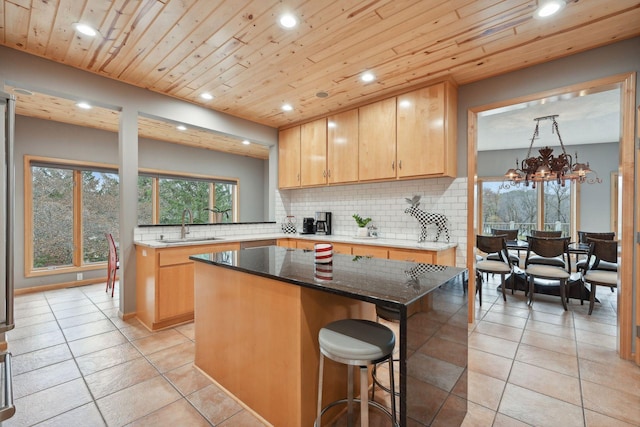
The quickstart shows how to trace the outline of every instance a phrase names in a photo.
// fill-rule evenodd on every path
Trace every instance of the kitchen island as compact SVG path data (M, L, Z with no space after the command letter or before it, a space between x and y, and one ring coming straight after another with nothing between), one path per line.
M331 321L344 318L363 318L375 320L375 305L399 311L400 315L397 355L400 361L400 425L430 425L437 421L449 425L460 425L466 413L467 319L466 299L462 283L466 270L454 267L335 254L332 265L315 265L313 251L270 246L190 256L195 262L195 310L196 366L270 423L279 426L311 426L315 417L319 352L317 337L319 329ZM346 396L346 369L344 365L328 364L325 370L325 387L323 401L328 402Z

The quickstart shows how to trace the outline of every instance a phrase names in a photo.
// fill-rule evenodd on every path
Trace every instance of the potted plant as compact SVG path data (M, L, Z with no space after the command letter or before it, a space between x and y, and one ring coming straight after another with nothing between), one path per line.
M212 211L214 214L214 221L217 223L222 223L223 221L223 217L228 219L229 217L229 212L231 212L231 208L229 207L219 207L217 206L212 209Z
M368 232L367 225L372 219L368 217L363 219L360 215L354 213L353 217L357 223L359 228L358 227L357 236L360 237L368 237Z

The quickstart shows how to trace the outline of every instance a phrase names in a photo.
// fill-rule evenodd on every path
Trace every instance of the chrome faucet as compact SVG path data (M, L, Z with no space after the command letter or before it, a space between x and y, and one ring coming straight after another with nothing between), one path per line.
M191 210L187 208L183 210L182 217L181 234L180 238L183 239L187 236L186 235L190 233L188 224L193 223L193 215ZM189 223L185 224L185 219L187 212L189 216Z

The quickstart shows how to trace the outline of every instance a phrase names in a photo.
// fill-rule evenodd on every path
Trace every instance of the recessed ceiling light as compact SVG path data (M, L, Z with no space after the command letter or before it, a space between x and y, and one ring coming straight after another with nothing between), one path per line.
M181 130L179 131L183 131L187 130L187 127L183 125L178 125L177 127L176 125L176 129Z
M82 101L81 102L77 102L76 105L79 108L87 110L92 108L92 107L89 103Z
M321 98L326 98L330 95L325 91L320 91L316 93L316 97Z
M366 72L361 75L361 80L364 82L371 82L375 80L375 77L373 73L369 72Z
M402 108L407 108L411 106L411 102L408 100L403 100L399 102L399 106Z
M250 141L246 140L244 140L243 139L242 144L246 145L250 145Z
M327 125L329 129L330 128L334 128L336 127L336 123L333 121L328 121Z
M93 37L97 35L97 30L90 26L86 24L80 23L75 23L71 25L75 30L85 35Z
M285 28L292 28L296 26L297 24L297 18L293 15L290 13L285 13L280 17L279 21L281 26Z
M544 18L548 17L557 13L564 8L566 4L564 0L549 0L540 4L540 6L535 10L534 16L538 18Z
M214 96L209 93L206 92L199 95L203 99L208 100L212 100Z
M282 108L283 111L292 111L293 109L293 107L289 104L283 104L281 108Z

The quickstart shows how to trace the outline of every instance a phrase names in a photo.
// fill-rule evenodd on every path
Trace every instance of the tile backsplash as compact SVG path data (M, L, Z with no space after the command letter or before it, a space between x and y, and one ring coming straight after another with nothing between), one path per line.
M404 199L410 199L415 195L421 196L419 208L425 211L444 214L448 219L451 242L458 244L456 265L465 267L467 208L467 178L434 178L416 180L333 186L276 191L276 222L280 224L287 215L295 215L297 225L300 230L303 217L314 217L316 211L332 211L332 234L342 236L355 236L357 225L351 215L356 213L365 218L372 217L371 225L377 228L379 237L392 239L419 240L421 226L415 218L405 213L405 209L411 205ZM429 226L428 241L435 240L436 226ZM439 241L446 241L442 235Z

